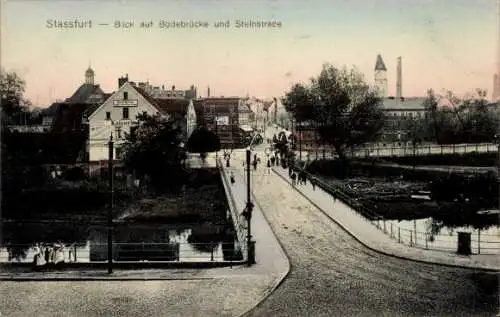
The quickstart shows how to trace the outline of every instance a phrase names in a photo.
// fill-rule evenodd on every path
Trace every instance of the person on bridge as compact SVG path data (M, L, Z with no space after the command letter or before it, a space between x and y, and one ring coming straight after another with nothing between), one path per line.
M292 181L292 185L295 186L296 186L296 177L297 177L296 173L292 171L290 175Z
M230 174L230 181L233 186L235 182L235 180L234 174L232 171Z

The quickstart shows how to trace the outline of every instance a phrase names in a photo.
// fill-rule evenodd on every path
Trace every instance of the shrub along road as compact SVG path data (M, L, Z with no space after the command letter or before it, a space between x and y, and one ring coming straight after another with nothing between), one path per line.
M437 265L423 264L382 255L367 249L327 217L274 173L268 174L261 164L260 170L254 173L253 188L254 196L288 254L292 268L290 273L281 286L269 297L246 316L439 316L491 316L497 313L498 301L498 275L477 270L445 267Z

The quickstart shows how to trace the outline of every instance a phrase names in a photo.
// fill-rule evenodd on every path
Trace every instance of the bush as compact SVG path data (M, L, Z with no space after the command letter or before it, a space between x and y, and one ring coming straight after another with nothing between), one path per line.
M77 213L89 215L93 213L99 213L101 209L109 203L109 194L106 188L91 184L83 184L85 185L69 188L51 187L35 188L23 191L13 192L3 196L2 203L3 218L21 218L25 217L32 218L42 218L48 214L58 214L66 216ZM129 192L116 190L114 197L116 203L126 203L130 198Z
M81 181L87 179L85 171L82 168L78 167L74 167L69 169L64 173L64 176L65 180L70 181Z

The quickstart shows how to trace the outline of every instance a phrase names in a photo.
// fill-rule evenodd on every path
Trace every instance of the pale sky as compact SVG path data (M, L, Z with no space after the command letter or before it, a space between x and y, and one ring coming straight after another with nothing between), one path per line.
M491 94L499 29L498 12L495 0L303 0L265 1L209 0L61 1L1 0L1 66L8 71L17 71L27 82L26 96L36 104L45 107L55 100L67 98L84 82L84 73L90 63L96 74L96 82L108 93L117 89L117 77L128 73L130 80L137 82L149 80L153 85L174 85L179 89L187 89L192 84L198 87L198 94L204 96L209 85L212 95L235 96L249 95L264 98L283 95L292 83L303 81L318 73L323 63L328 62L338 66L356 66L365 76L367 82L373 83L373 71L377 54L381 54L388 69L389 96L395 94L397 56L403 56L403 96L423 96L429 87L436 90L449 89L461 94L475 88L487 89ZM248 20L279 20L284 25L279 29L215 29L212 22L228 19L234 24L235 19ZM209 29L158 29L159 20L179 20L201 20L210 23ZM92 20L92 29L48 29L47 19L70 20ZM115 20L135 20L134 30L116 29L112 26ZM155 24L151 29L139 29L140 21L151 21ZM107 22L111 26L98 26Z

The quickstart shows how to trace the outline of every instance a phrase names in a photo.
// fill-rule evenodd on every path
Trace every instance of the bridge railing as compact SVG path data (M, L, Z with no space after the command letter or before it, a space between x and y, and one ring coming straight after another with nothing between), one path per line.
M438 155L451 154L461 154L474 152L481 153L492 153L498 151L498 145L493 143L467 143L462 144L448 144L444 145L434 144L430 144L413 146L408 144L399 146L387 145L389 146L381 146L377 144L353 147L347 150L345 154L351 158L355 157L359 158L378 157L390 157L413 156ZM324 151L319 148L317 150L305 149L303 151L303 157L305 157L304 153L309 153L310 157L327 158L336 158L337 156L333 151Z
M130 242L124 243L113 242L113 262L207 262L235 262L243 260L243 254L232 242L206 243L194 243L182 242L158 243L144 242L134 243ZM0 247L0 263L32 263L38 266L47 264L68 263L83 263L104 262L108 261L107 244L98 242L89 242L85 244L70 244L54 247L41 244L6 244Z
M245 243L248 229L244 218L240 213L244 211L239 209L237 205L231 190L231 185L229 180L222 163L222 161L219 157L217 163L219 169L228 202L229 212L233 221L234 226L237 236L239 244L240 249L246 256L246 252L243 251L246 247Z
M433 250L452 252L457 250L458 234L457 230L441 228L439 230L432 230L432 223L426 223L426 227L423 231L421 226L403 226L400 221L387 219L348 194L339 186L335 186L314 175L304 171L309 181L313 179L318 187L334 197L340 200L350 207L365 221L369 222L385 234L399 243L412 247ZM489 233L488 231L475 228L465 230L471 235L471 254L500 255L500 232L497 228L497 233ZM292 168L299 169L295 164ZM300 186L296 189L300 191Z

